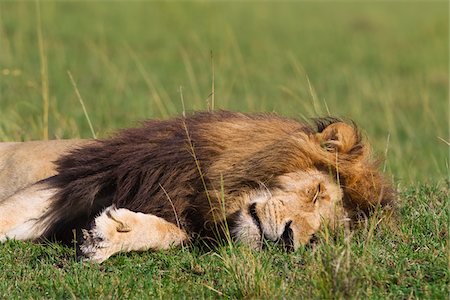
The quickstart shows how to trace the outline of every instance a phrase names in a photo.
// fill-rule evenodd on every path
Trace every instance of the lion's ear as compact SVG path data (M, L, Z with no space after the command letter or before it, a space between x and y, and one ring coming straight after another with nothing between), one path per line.
M317 133L317 137L322 147L331 152L336 152L346 153L350 151L359 141L359 135L355 127L345 123L341 122L337 122L329 125L321 132Z

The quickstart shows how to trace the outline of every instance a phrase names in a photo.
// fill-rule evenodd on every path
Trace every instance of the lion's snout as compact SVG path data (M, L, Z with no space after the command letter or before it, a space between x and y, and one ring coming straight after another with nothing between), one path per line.
M290 221L286 224L285 229L278 242L279 242L286 251L287 252L292 252L294 251L303 243L308 247L312 246L317 243L317 237L315 233L306 236L303 242L301 241L297 241L296 243L295 239L294 232L291 225L292 225L292 221ZM297 239L301 239L298 236Z

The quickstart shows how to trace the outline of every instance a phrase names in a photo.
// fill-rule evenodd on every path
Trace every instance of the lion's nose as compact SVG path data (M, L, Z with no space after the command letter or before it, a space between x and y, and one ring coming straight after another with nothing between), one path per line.
M293 231L291 228L292 221L288 221L285 226L285 228L280 238L281 241L286 251L290 252L294 251L294 236Z

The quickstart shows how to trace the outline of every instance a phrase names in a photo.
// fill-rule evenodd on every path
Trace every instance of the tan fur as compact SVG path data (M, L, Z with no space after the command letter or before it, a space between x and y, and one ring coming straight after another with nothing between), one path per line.
M180 244L188 240L188 234L173 224L168 222L163 219L153 215L133 212L127 209L117 209L114 207L107 207L95 220L95 225L89 232L84 229L84 235L85 241L80 248L85 257L89 260L101 263L112 255L121 252L155 250L163 250Z
M88 143L88 140L52 140L50 141L10 142L0 143L0 200L4 199L17 191L38 181L56 174L54 162L62 155L75 148Z
M0 201L0 241L5 241L6 239L31 240L39 238L46 229L39 225L37 221L47 210L51 204L50 199L55 194L55 190L50 188L44 183L37 183L21 190L9 197Z

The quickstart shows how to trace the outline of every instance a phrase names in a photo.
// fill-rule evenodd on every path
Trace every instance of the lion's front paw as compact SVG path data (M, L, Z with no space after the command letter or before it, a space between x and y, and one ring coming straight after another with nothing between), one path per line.
M151 249L167 249L173 246L179 245L188 240L186 232L175 225L161 218L151 214L145 214L131 211L127 209L110 206L103 211L99 216L95 218L94 224L90 230L83 230L83 236L84 240L80 247L81 253L87 260L101 263L114 254L119 252L138 251L145 251Z
M125 241L123 234L132 230L125 222L121 221L120 211L113 206L107 208L95 219L93 227L89 230L83 229L83 241L80 247L80 251L86 260L92 261L100 263L107 259L112 255L122 250L122 246Z
M83 241L80 247L80 250L85 260L92 261L100 263L107 259L111 255L108 255L108 249L110 245L103 235L97 231L94 226L94 228L90 230L82 229L83 235Z

